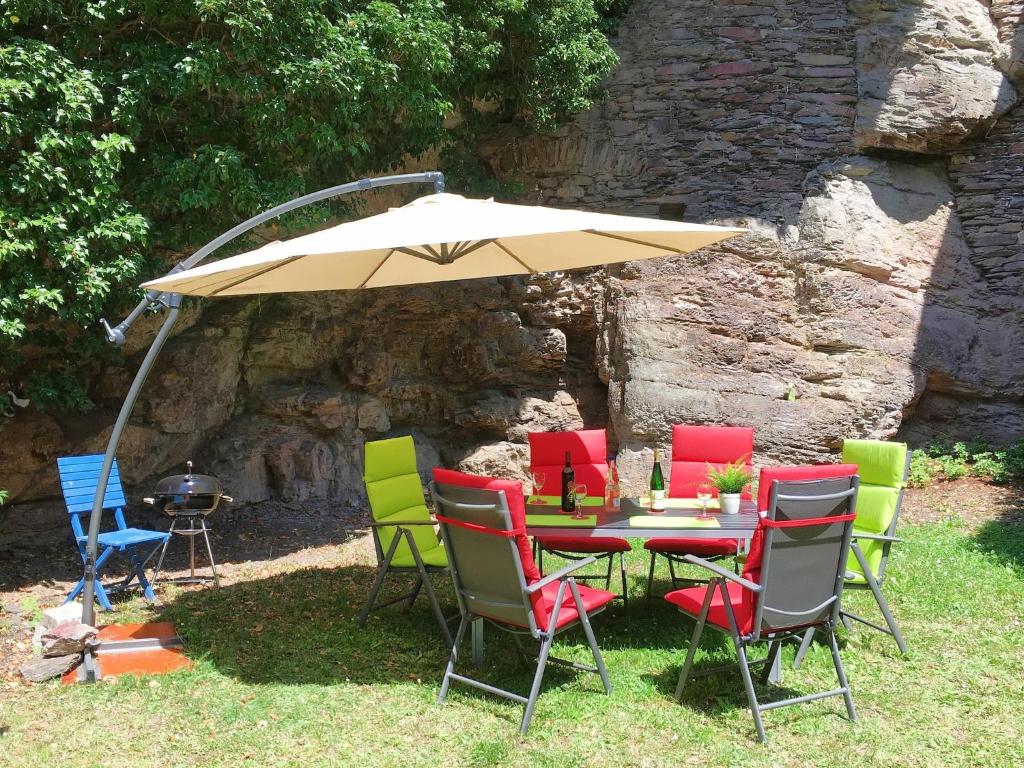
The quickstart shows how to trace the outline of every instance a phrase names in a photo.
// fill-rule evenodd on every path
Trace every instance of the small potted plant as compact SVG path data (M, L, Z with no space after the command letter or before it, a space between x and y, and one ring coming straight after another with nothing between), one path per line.
M720 470L708 464L708 480L717 488L722 512L726 514L738 514L742 490L752 481L752 476L741 459L733 463L728 463Z

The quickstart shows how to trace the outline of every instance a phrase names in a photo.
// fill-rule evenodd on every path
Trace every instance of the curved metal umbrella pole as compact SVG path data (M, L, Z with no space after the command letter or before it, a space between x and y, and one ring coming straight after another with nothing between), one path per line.
M116 450L127 422L143 385L180 312L182 298L179 294L150 291L123 321L113 328L102 320L108 340L119 346L125 343L125 333L139 316L155 304L167 306L169 312L145 357L124 401L108 441L90 516L84 573L82 623L92 626L94 618L95 569L103 502ZM444 175L438 171L364 179L332 187L297 198L255 216L229 230L208 243L191 256L174 267L168 274L172 274L194 267L216 249L265 222L290 211L312 204L354 192L409 183L433 183L436 192L444 192ZM90 654L86 654L84 680L95 681L95 668Z

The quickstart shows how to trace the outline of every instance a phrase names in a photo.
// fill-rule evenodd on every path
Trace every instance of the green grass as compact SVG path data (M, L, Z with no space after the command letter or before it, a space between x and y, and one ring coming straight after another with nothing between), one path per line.
M861 628L840 638L861 722L848 722L840 698L767 712L768 746L758 745L737 674L726 673L694 683L680 706L671 696L692 624L662 601L641 599L647 561L635 551L631 563L632 587L639 598L626 609L616 605L593 622L615 687L611 697L603 696L597 676L550 669L528 737L517 735L520 707L456 687L443 707L434 703L446 657L426 605L420 602L409 615L396 608L376 613L363 632L352 621L372 577L368 563L328 570L300 570L216 589L180 594L158 615L176 622L197 665L190 673L65 688L53 683L0 698L0 764L23 767L57 763L75 766L262 766L269 765L410 766L487 765L536 766L774 765L1007 766L1019 764L1022 732L1020 663L1024 653L1024 526L993 522L972 533L955 520L937 524L905 525L886 589L909 643L911 652L902 658L889 637ZM782 688L761 689L766 699L833 687L834 677L827 648L815 644L800 671L791 670L792 648L786 653ZM529 678L507 641L490 632L486 675L500 685L526 689ZM707 634L697 661L734 659L720 635ZM556 647L560 656L586 661L588 655L580 634L570 634ZM849 593L846 601L856 612L876 616L869 594ZM134 602L127 615L144 612ZM451 606L450 586L441 593Z

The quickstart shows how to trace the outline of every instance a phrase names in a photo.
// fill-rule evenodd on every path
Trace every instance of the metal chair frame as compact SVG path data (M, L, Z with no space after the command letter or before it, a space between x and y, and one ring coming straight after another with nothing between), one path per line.
M498 601L466 589L459 563L459 553L447 524L441 521L441 532L449 558L449 565L461 614L461 619L441 685L437 703L443 704L453 681L523 704L524 713L520 723L520 734L526 735L533 714L547 664L551 663L600 675L606 694L613 690L589 618L600 612L602 607L587 614L573 572L597 560L593 557L583 558L554 573L527 586L519 551L513 538L508 538L505 543L511 556L520 600ZM540 643L534 675L528 696L505 690L455 672L459 647L473 621L481 619L512 636L521 659L528 664L531 659L525 652L520 638L527 635ZM489 513L497 524L491 530L504 531L514 530L505 492L444 486L444 495L431 483L431 491L438 513L457 518L468 514L476 520ZM578 625L582 627L595 662L593 667L553 657L550 650L556 636ZM546 630L539 629L529 597L555 581L559 585ZM577 620L557 629L559 614L567 589L571 593L578 615ZM522 618L524 626L476 612L470 607L470 603L493 609L495 613ZM481 532L475 535L492 540L493 534Z
M370 523L378 563L376 576L368 597L357 619L357 623L360 628L364 626L371 612L404 601L406 610L411 610L420 591L424 587L434 615L447 646L451 647L453 642L449 627L441 609L430 579L431 574L442 574L448 571L447 567L425 565L420 554L410 527L415 526L435 526L436 522L432 520L390 521L384 522L374 521ZM388 572L399 574L412 574L417 577L414 586L409 592L380 604L375 604ZM406 540L415 562L415 566L392 566L391 562L403 537ZM383 551L378 530L383 527L396 528L396 532L386 553Z
M840 619L847 630L852 631L851 619L893 637L901 654L907 653L907 646L899 626L882 591L885 576L892 544L901 541L895 534L905 493L905 487L900 489L892 519L884 535L863 533L853 533L851 541L851 550L860 565L866 584L847 580L844 589L849 590L870 590L886 623L885 627L840 607ZM873 573L858 543L860 539L884 542L877 577ZM810 628L805 633L794 660L794 669L798 669L810 647L814 634L814 629ZM909 476L911 455L908 449L902 480L905 484ZM847 571L846 578L851 579L856 575Z
M850 543L853 521L843 523L842 538L831 597L805 610L787 610L767 604L766 594L773 586L771 579L771 561L777 528L765 528L759 585L716 564L692 555L685 556L688 563L706 568L715 575L710 582L692 635L688 652L680 672L675 693L676 702L681 702L686 683L692 677L702 677L733 666L723 665L693 673L691 669L716 589L721 593L729 628L712 627L729 635L733 642L749 705L760 742L767 742L761 713L771 709L837 696L843 696L849 718L856 722L856 712L835 636L835 628L839 620L840 600L845 574L844 568ZM812 629L820 628L825 634L831 650L839 687L831 690L760 704L753 685L750 667L763 665L759 682L766 684L783 641L800 635L808 625L807 618ZM836 480L773 481L768 518L775 521L778 504L827 503L846 501L846 510L852 510L860 479L852 476L849 489L838 492L806 495L799 493ZM726 584L729 580L758 595L751 632L741 635ZM748 659L747 648L763 640L769 643L767 657L753 661ZM777 626L766 620L766 613L776 621L780 619L796 623Z
M573 577L577 582L598 581L603 580L605 584L605 589L610 591L615 556L618 555L622 593L616 597L621 597L624 606L628 604L628 593L625 560L625 552L617 552L595 553L589 554L568 552L544 546L535 537L533 544L535 560L539 569L544 573L543 559L544 551L572 562L581 563L580 567L603 560L607 560L607 568L605 574L577 574Z
M672 590L678 589L680 584L695 586L710 584L709 580L675 575L675 565L690 564L687 559L690 555L679 554L652 550L651 554L645 598L650 599L654 577L657 557L663 557L668 561ZM738 573L738 561L736 557L737 553L704 556L703 559L708 562L716 562L729 558L733 558L733 564L734 572Z

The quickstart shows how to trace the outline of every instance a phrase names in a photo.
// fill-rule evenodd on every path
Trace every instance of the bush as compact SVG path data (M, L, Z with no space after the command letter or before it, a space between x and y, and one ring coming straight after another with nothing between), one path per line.
M307 191L391 170L430 148L465 147L496 123L519 130L548 129L591 104L615 59L602 30L607 16L621 12L621 0L452 0L355 1L195 0L11 0L0 15L0 297L0 389L25 390L40 405L83 407L90 403L84 382L105 364L96 323L100 315L117 316L141 296L135 285L241 220ZM280 223L285 231L317 225L346 211L340 203L303 210Z
M930 459L925 451L920 449L912 450L908 484L912 487L926 487L931 484L934 476L934 470Z
M947 480L955 480L969 475L1002 484L1024 477L1024 439L1020 439L1005 449L995 449L979 441L949 443L937 442L931 443L924 449L917 449L912 452L908 485L915 487L925 487L938 477Z

